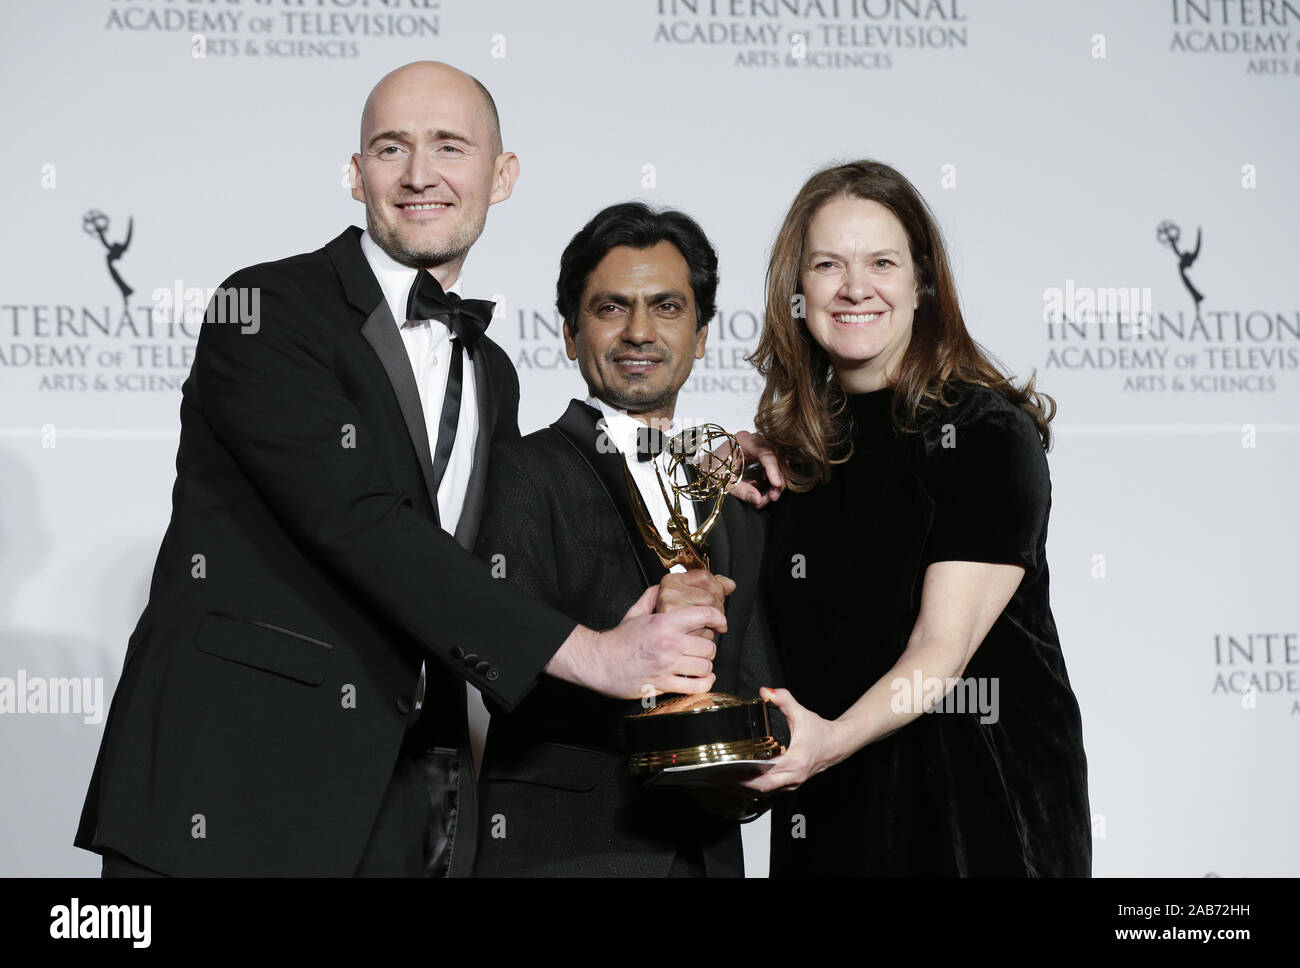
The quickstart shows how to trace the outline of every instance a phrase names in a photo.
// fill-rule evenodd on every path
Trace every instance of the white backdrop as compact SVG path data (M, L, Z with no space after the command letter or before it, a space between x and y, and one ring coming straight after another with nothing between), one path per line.
M490 332L518 362L524 432L551 422L583 387L564 355L552 304L561 248L597 209L632 197L683 209L698 219L721 252L720 318L679 411L751 427L759 380L738 358L755 344L768 246L796 189L825 162L869 157L895 164L921 188L944 225L972 332L1016 373L1038 377L1059 402L1050 547L1054 610L1084 718L1098 875L1299 874L1300 633L1295 478L1300 462L1300 298L1296 283L1300 78L1300 3L1264 0L1111 0L1023 3L1006 0L567 0L549 3L454 0L7 0L0 8L4 127L9 136L0 167L7 230L0 276L0 874L97 874L97 859L70 846L127 640L141 609L169 510L180 385L188 369L194 328L147 323L155 289L215 286L235 268L316 248L365 216L343 180L365 94L382 74L413 59L444 59L478 76L498 99L506 146L522 159L514 197L494 209L465 269L467 293L497 296L505 307ZM65 676L90 682L73 710L35 712L38 684ZM106 266L106 246L127 239L115 270L133 293L126 301ZM1161 222L1173 222L1200 312ZM749 838L751 868L765 870L760 841Z

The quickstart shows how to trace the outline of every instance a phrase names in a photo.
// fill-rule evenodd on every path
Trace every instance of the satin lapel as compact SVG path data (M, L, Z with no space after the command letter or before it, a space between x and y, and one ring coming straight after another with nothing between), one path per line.
M499 408L498 398L493 385L486 349L480 344L470 356L473 366L478 416L478 428L472 467L465 498L455 534L456 541L467 550L473 550L485 510L486 486L490 452Z
M738 680L738 669L745 628L749 618L748 609L739 606L745 593L739 588L727 599L724 606L729 630L716 638L717 651L715 660L716 688L725 691L735 690ZM710 571L715 575L724 575L734 580L732 544L728 522L735 510L731 506L737 499L725 497L722 511L707 538ZM708 509L701 506L704 502L695 502L697 520L703 520L702 514Z
M732 565L732 552L727 523L729 517L730 503L735 499L728 497L724 499L723 510L707 539L710 569L715 575L720 574L731 577ZM704 502L695 502L697 520L703 520L703 516L708 510L707 506L703 506Z
M438 506L430 446L418 391L410 361L396 323L360 246L361 230L354 225L326 245L326 251L337 271L350 305L366 314L360 331L378 357L388 377L415 450L435 518L438 519Z
M400 408L411 440L416 452L436 520L438 513L438 504L429 442L419 395L409 357L387 304L381 297L380 303L366 320L361 331L379 358L387 374Z
M633 514L628 494L623 457L597 425L601 413L574 399L565 414L551 426L562 435L589 467L600 482L617 514L647 586L658 583L666 572L658 557L642 539Z

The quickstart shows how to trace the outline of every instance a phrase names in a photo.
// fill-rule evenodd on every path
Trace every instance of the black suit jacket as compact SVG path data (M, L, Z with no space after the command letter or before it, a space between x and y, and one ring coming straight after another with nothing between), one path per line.
M649 788L626 772L622 735L623 715L641 711L640 703L610 700L549 678L510 713L494 708L484 754L477 875L664 876L682 847L700 849L709 875L743 875L739 824L703 811L687 791ZM598 429L599 412L575 400L553 426L494 448L487 513L476 552L504 572L505 580L585 625L599 629L614 627L645 589L662 578L665 569L640 537L630 510L622 457ZM753 507L729 499L709 541L712 571L732 577L739 585L727 602L728 632L718 640L715 689L752 697L762 685L776 685L772 643L757 590L764 530Z
M251 287L261 295L256 327L210 321L202 327L191 374L184 385L172 515L154 569L149 601L130 640L75 843L93 851L110 848L162 873L352 874L357 868L408 726L420 664L429 664L420 742L444 749L447 778L474 776L465 752L464 679L503 707L518 703L575 623L496 582L469 554L481 516L489 447L517 436L518 377L504 352L484 337L472 355L481 419L473 475L455 540L439 527L429 447L414 378L395 322L360 247L360 230L352 227L318 251L239 271L223 287ZM459 808L460 837L443 854L452 872L467 872L472 862L472 803ZM461 782L460 796L473 796L473 782Z

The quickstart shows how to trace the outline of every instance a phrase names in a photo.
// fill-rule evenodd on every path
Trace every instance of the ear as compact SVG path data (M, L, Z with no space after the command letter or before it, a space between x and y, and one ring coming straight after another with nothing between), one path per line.
M496 158L493 188L489 204L494 204L504 200L512 195L513 187L519 176L519 164L517 156L512 152L505 152Z
M354 153L351 158L349 170L352 197L356 200L364 203L366 200L365 191L360 169L361 157L360 153Z
M707 323L698 329L696 337L694 359L702 359L705 354L709 326Z
M576 337L568 321L564 321L563 330L567 359L572 360L577 360L577 354Z

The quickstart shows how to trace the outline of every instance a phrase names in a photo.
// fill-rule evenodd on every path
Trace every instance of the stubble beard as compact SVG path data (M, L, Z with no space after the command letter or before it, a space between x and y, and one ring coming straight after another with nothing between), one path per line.
M390 229L374 216L367 205L367 222L368 232L381 249L396 261L411 268L425 269L434 268L463 258L482 233L485 222L485 218L476 226L461 224L457 225L450 238L436 248L416 248L408 244L395 229Z

